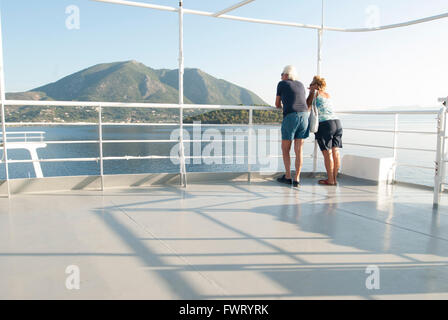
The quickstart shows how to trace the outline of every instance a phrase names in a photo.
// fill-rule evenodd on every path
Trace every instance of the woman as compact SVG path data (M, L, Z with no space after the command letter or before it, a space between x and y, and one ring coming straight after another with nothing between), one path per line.
M316 75L310 85L310 92L307 101L308 106L310 109L314 100L318 111L319 125L318 132L315 133L316 140L323 154L328 178L325 180L319 180L319 184L328 185L337 185L337 176L341 161L340 160L339 148L342 148L342 137L343 131L341 123L339 119L332 109L331 97L326 91L326 80Z
M281 75L281 80L277 87L276 108L283 108L283 118L281 131L282 135L282 151L286 174L276 180L282 183L291 184L295 187L299 186L299 179L303 161L303 155L302 148L304 143L304 139L308 138L309 134L309 129L308 120L309 114L306 99L306 94L304 85L297 80L296 72L294 66L286 66ZM295 164L295 174L293 178L291 175L291 166L290 151L293 139L294 141L294 150L296 155Z

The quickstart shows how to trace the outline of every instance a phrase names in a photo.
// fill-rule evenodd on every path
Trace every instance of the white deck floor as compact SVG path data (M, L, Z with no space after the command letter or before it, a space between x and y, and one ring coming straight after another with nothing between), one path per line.
M402 186L376 186L344 177L338 187L316 185L315 180L305 179L300 191L269 181L190 185L186 190L170 186L98 191L79 191L15 196L10 200L0 198L0 299L9 299L290 299L327 298L383 299L448 298L448 195L445 195L438 212L432 212L432 191ZM78 265L81 272L81 290L66 290L66 270L69 265ZM366 289L366 268L374 264L380 269L380 290Z

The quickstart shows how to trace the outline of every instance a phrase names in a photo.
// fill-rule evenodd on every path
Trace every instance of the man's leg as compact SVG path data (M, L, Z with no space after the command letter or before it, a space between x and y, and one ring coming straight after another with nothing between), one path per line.
M291 179L291 171L290 169L291 167L290 152L292 141L288 140L282 140L282 148L283 160L285 168L285 178L287 179Z
M295 167L296 171L295 174L294 181L300 181L300 175L303 163L303 151L304 139L295 139L294 142L294 148L296 157L295 162Z

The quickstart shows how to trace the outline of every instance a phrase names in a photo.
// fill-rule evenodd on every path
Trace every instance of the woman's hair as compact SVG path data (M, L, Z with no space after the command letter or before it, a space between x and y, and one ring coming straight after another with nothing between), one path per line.
M294 81L298 79L297 74L295 67L291 65L289 65L285 67L283 71L283 74L285 74L289 77L287 78Z
M326 85L327 86L325 78L323 78L319 76L314 76L313 81L313 83L317 85L319 90L323 90L326 89Z

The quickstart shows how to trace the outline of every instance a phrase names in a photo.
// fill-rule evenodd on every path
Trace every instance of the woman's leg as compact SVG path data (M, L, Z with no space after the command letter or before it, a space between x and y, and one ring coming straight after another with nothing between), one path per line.
M295 139L294 142L294 149L296 157L295 162L295 167L296 171L295 174L294 181L300 181L300 175L302 167L303 161L303 151L304 139Z
M327 173L328 179L328 183L333 184L335 183L333 170L334 168L334 166L332 154L332 150L323 150L322 153L323 153L325 166Z
M333 171L334 183L337 183L337 177L340 166L341 161L340 160L340 155L339 151L337 147L333 147L335 148L332 148L333 162Z
M287 179L291 179L291 169L290 151L292 143L292 141L288 140L282 140L282 144L281 146L282 148L283 160L285 168L285 178Z

